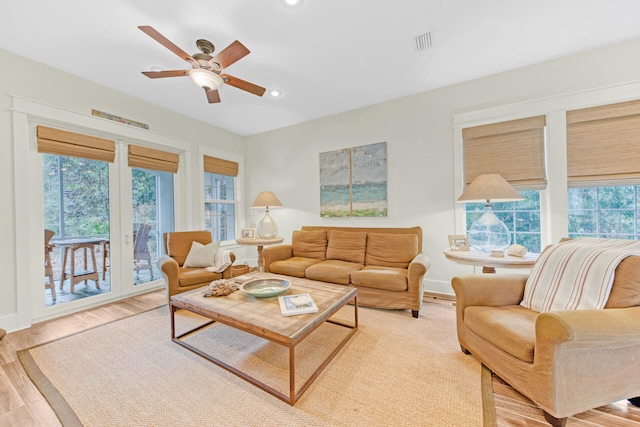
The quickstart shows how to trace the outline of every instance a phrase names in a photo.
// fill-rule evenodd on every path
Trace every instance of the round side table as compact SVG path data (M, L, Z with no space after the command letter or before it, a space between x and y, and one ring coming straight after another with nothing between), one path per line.
M538 258L539 254L532 254L528 253L521 257L506 255L503 257L493 257L486 253L478 251L462 251L444 250L443 252L446 258L451 261L462 264L478 266L481 266L483 273L495 273L497 268L532 268Z
M236 239L236 243L240 245L257 246L258 256L258 267L260 271L264 271L264 261L262 253L264 245L278 244L283 242L284 238L277 237L269 239L257 238L246 238Z

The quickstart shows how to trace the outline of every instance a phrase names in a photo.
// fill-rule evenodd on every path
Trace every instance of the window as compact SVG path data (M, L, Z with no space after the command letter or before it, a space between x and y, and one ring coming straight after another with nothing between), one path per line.
M212 231L213 241L235 240L235 178L232 176L208 172L204 172L204 201L205 229Z
M640 186L614 186L570 188L568 192L569 237L588 237L599 238L638 239L638 216L639 212L638 197Z
M504 222L511 232L511 238L512 244L519 244L525 246L529 252L538 253L541 251L540 202L540 191L534 190L525 190L520 192L526 200L514 202L498 202L492 204L493 213ZM466 203L466 229L468 230L474 221L478 219L484 212L484 203Z
M525 246L529 252L539 253L541 248L540 203L540 190L545 190L547 183L545 157L545 138L546 116L535 116L526 118L471 127L462 129L463 149L463 176L465 185L469 185L477 175L489 173L498 173L517 189L524 196L525 201L492 203L493 213L505 223L511 233L511 243ZM466 203L466 228L468 231L474 221L484 213L484 203Z

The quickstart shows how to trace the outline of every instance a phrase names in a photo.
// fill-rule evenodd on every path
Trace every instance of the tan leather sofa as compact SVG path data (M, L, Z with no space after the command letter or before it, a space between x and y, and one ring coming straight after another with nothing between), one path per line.
M164 276L167 286L169 298L173 295L207 285L213 281L223 278L231 278L231 266L220 273L209 272L203 268L185 268L183 265L194 241L206 245L212 242L212 236L210 231L204 230L198 231L190 231L172 232L164 233L164 246L166 255L162 256L158 261L158 266ZM231 262L235 261L235 255L231 253Z
M358 305L394 309L410 309L414 317L418 318L423 298L423 278L430 265L429 259L422 251L422 231L421 227L401 228L371 228L312 226L305 226L293 232L291 244L266 247L263 251L265 271L274 273L356 287L358 288Z
M542 313L535 312L519 305L523 297L527 276L487 274L452 278L452 284L456 294L457 334L463 351L471 353L501 378L530 399L544 411L546 420L556 427L564 425L566 417L619 400L640 395L640 371L638 363L640 359L640 257L632 256L624 259L616 269L612 290L604 310L553 311Z

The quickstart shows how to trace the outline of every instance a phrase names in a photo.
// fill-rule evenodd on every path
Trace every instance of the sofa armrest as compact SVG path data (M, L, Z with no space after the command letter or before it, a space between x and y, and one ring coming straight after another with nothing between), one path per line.
M452 279L452 286L456 295L456 306L463 309L469 306L495 306L516 305L520 303L524 294L524 289L528 276L517 274L510 275L488 274L477 275L457 276Z
M540 406L549 411L553 408L554 416L563 417L618 400L640 395L640 373L637 368L638 353L640 355L640 306L615 309L559 311L541 313L536 320L536 343L533 368L531 372L531 392L534 399L540 402ZM599 390L594 396L593 390Z
M408 272L407 283L408 287L407 292L407 304L410 309L416 312L421 309L424 291L423 278L430 266L430 259L425 253L419 253L409 264L407 268ZM417 313L413 315L417 318Z
M264 248L262 253L264 262L264 271L269 273L269 265L273 262L287 259L293 257L293 245L276 245L274 246L269 246Z

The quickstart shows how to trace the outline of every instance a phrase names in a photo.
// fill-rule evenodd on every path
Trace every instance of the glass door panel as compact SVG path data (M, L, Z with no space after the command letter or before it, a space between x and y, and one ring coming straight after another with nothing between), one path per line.
M133 258L134 280L135 285L161 279L162 275L157 267L157 261L164 253L164 248L162 236L164 232L172 231L174 226L173 201L173 173L136 168L132 168L133 226L133 248L134 254Z
M109 200L109 166L108 162L73 157L45 154L43 160L44 206L45 244L44 252L45 274L45 307L105 293L111 292L110 280L108 272L108 246L110 233Z

